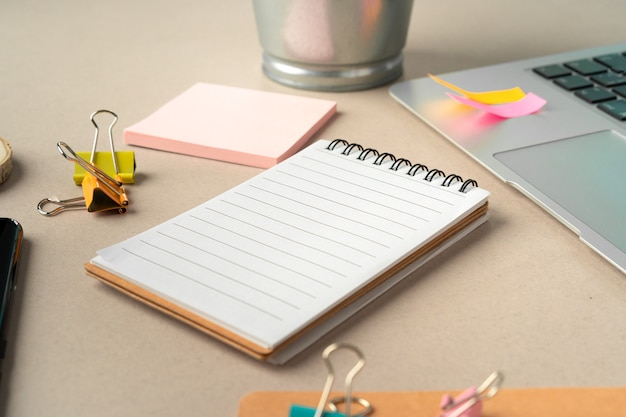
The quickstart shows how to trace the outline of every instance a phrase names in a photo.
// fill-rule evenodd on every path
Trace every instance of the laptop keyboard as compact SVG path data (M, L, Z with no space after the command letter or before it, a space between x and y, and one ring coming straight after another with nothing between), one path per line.
M547 79L551 80L560 87L571 92L577 97L605 112L620 121L626 121L626 52L605 55L533 68L534 72Z

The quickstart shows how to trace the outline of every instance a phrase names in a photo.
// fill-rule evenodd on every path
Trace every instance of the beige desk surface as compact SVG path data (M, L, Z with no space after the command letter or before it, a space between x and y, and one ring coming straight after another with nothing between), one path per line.
M240 397L253 390L321 390L326 374L319 353L329 342L346 341L360 346L369 361L355 383L357 389L371 391L452 390L478 383L496 368L506 373L505 387L626 386L626 277L579 241L575 235L535 204L500 181L397 104L388 96L388 87L353 93L322 93L290 89L269 80L261 73L261 50L257 39L251 1L86 1L4 0L0 5L0 135L12 143L16 167L8 182L0 186L0 215L18 219L24 225L26 241L4 375L0 390L0 413L9 416L236 416ZM259 169L136 148L137 184L129 188L131 210L124 216L96 216L77 211L47 219L36 212L36 203L45 196L70 197L80 193L70 178L73 168L54 148L58 139L89 151L93 135L89 114L102 107L116 111L120 118L116 129L118 149L125 149L120 130L144 117L197 81L332 99L338 102L338 114L315 138L346 138L473 178L492 193L490 222L288 365L277 369L257 362L96 282L83 274L83 265L97 250L161 222L258 173ZM624 41L623 0L574 1L416 0L406 52L405 79L594 45Z

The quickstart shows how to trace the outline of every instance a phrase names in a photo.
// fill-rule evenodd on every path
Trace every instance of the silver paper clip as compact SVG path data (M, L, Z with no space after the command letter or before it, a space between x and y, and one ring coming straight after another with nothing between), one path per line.
M449 395L443 395L441 405L442 412L439 417L480 417L482 410L482 401L491 398L496 395L505 377L497 371L491 374L478 388L470 387L454 398Z

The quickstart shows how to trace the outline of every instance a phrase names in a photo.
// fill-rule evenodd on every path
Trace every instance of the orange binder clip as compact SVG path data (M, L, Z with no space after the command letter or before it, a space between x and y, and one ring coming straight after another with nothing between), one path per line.
M83 197L79 197L65 200L60 200L52 198L46 198L40 201L37 208L40 213L47 216L52 216L67 210L86 209L90 212L115 211L122 213L126 212L129 201L119 175L116 172L116 179L110 176L96 165L87 161L78 155L65 143L61 141L57 143L57 148L62 155L67 159L81 166L86 172L85 178L82 182ZM48 211L44 209L44 205L52 204L57 207Z

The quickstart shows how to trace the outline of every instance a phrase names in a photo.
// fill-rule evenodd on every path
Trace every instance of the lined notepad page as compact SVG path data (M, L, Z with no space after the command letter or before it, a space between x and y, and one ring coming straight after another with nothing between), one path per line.
M406 169L390 170L390 163L375 165L372 158L357 160L358 151L348 156L341 154L343 146L328 151L328 141L319 141L278 165L189 211L121 243L99 251L93 263L267 348L273 348L397 262L486 201L488 193L480 188L472 188L466 193L457 192L460 184L444 188L440 178L431 182L423 180L424 174L406 175Z

